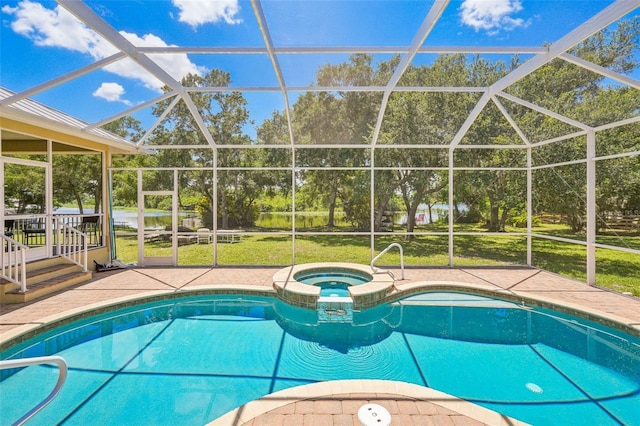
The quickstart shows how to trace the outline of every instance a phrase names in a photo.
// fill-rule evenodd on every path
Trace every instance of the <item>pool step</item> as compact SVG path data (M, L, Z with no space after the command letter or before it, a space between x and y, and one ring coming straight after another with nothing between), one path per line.
M61 290L74 285L90 280L93 277L90 271L84 272L80 266L65 261L61 259L46 259L48 260L37 262L32 262L27 265L27 291L22 294L18 285L0 278L0 303L9 304L25 303Z

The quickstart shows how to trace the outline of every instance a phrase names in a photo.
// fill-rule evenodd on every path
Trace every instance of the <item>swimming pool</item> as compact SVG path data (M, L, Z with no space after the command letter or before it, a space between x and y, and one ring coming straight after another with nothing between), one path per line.
M58 353L69 363L69 376L60 396L32 420L31 424L170 424L205 424L239 405L273 392L298 385L336 379L379 379L403 381L437 389L533 424L571 424L589 419L590 424L637 424L640 401L640 339L543 309L526 309L514 303L468 294L433 292L411 296L395 302L354 313L352 323L318 323L316 311L291 306L274 297L228 295L188 297L127 308L50 331L41 338L2 354L3 359L15 352L24 357ZM4 421L16 420L50 391L58 373L52 367L40 366L4 373L0 406Z

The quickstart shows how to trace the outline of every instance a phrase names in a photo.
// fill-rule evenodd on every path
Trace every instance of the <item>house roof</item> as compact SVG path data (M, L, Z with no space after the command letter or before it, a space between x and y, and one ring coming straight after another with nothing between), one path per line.
M26 98L18 101L7 106L0 105L0 116L4 119L11 119L22 123L31 124L49 130L59 131L66 134L72 134L86 140L96 142L110 146L126 152L133 152L137 151L135 144L119 136L100 128L93 128L87 129L89 124L75 117L42 104L31 99ZM16 94L5 88L0 87L0 101ZM2 125L0 120L0 127L6 127Z

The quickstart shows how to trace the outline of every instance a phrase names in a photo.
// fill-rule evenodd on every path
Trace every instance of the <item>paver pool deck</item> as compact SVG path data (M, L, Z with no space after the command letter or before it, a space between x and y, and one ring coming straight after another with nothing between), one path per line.
M410 385L397 382L355 381L325 382L284 391L250 403L214 421L213 425L358 425L357 408L367 403L377 403L391 413L392 425L449 425L520 424L518 422L477 406L425 388L417 389ZM208 288L273 290L273 276L282 267L196 267L132 268L94 274L92 280L30 303L11 305L0 305L0 342L69 314L115 302L150 294L169 293ZM601 289L539 269L522 267L490 268L430 268L407 268L404 272L405 279L396 281L396 288L400 291L430 285L475 287L501 295L557 304L587 313L594 317L608 318L640 336L640 299ZM401 276L401 270L390 268L397 278Z

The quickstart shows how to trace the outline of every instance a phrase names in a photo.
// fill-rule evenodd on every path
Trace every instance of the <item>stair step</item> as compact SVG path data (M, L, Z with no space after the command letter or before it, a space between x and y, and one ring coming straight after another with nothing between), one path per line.
M67 265L69 262L59 257L53 257L55 258L39 259L41 260L31 261L27 262L26 266L27 274L28 276L32 272L49 267L58 265L63 264Z
M62 276L78 270L80 269L77 265L69 263L60 263L34 270L32 270L27 272L27 287L34 286L41 282L50 280L58 276Z
M45 264L46 266L36 269L27 270L26 274L27 276L27 287L33 286L40 282L48 280L57 276L64 275L80 269L77 265L69 263L61 263L58 260L58 263L52 264ZM18 285L0 277L0 291L7 293L16 287Z
M23 293L18 289L8 291L3 298L3 303L24 303L35 299L58 291L71 286L90 280L93 277L91 272L75 271L43 280L27 287L27 291Z

